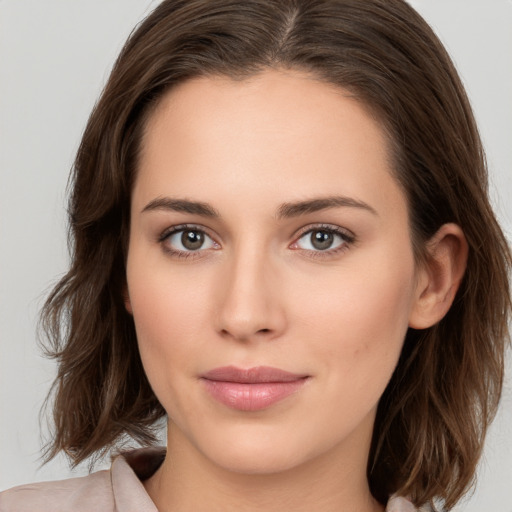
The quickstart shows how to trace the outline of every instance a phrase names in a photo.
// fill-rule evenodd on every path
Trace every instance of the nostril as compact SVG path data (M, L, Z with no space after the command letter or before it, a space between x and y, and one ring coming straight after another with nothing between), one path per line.
M226 337L226 336L230 337L234 337L243 340L241 339L246 340L250 338L251 336L250 334L238 332L239 333L234 335L229 329L222 329L220 332L221 336ZM268 328L262 328L264 329L259 329L255 331L253 331L255 335L261 334L264 335L268 334L272 332L272 329Z

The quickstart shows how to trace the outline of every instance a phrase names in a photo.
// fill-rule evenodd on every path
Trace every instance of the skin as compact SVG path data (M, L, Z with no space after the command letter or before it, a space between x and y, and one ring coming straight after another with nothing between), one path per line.
M160 511L215 510L374 511L384 508L371 497L366 476L366 466L377 404L395 368L408 326L425 328L439 320L449 308L464 269L466 247L459 227L445 224L428 247L434 263L418 269L412 252L406 197L392 174L384 132L364 107L347 93L296 71L268 70L248 80L235 82L218 76L188 80L167 94L150 117L144 135L139 169L133 192L127 271L126 308L133 314L144 368L155 392L169 416L167 459L145 486ZM229 364L242 368L265 365L309 376L300 391L262 411L238 411L219 403L206 392L199 376L212 369ZM348 199L345 204L285 217L277 215L284 204L334 196ZM206 233L203 246L184 255L181 234L168 236L169 229L184 224ZM169 198L207 203L219 214L215 217L169 209ZM317 228L325 236L325 229L341 229L342 235L333 235L331 248L320 250L312 244L310 230Z

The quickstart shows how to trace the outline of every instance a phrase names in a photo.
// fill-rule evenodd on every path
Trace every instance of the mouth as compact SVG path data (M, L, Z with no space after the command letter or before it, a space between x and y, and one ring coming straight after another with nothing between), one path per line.
M201 380L210 396L222 404L236 410L245 411L256 411L265 409L298 392L310 377L308 375L291 373L277 368L262 366L246 369L242 369L231 366L227 366L214 369L202 375Z

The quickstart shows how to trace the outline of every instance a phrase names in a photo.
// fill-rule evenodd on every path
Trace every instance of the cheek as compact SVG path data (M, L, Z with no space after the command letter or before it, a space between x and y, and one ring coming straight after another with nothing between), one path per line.
M191 351L204 350L203 344L207 344L205 337L207 304L204 280L200 285L198 276L170 272L168 266L151 265L147 258L138 258L135 253L128 263L127 276L130 299L141 357L146 373L155 392L159 395L169 381L175 379L180 373L176 371L190 366L190 362L195 360ZM189 339L194 339L195 343L191 344ZM145 264L140 265L141 259Z
M130 294L140 355L144 370L153 391L164 408L177 424L186 424L185 418L196 418L201 412L192 405L194 401L191 395L190 380L195 378L197 369L195 365L198 353L204 353L208 348L205 336L204 305L204 293L198 293L195 285L185 286L178 281L161 275L159 279L149 275L145 279L137 279L134 275L130 285ZM190 343L191 338L195 343Z
M380 258L379 264L363 261L356 267L347 266L340 274L339 279L326 280L322 288L317 281L316 292L303 293L298 309L302 312L297 316L303 318L302 328L308 332L308 339L313 340L315 353L326 367L325 374L338 384L349 385L351 390L371 393L380 396L396 366L407 330L409 314L414 294L414 267L412 256L407 255L403 258Z

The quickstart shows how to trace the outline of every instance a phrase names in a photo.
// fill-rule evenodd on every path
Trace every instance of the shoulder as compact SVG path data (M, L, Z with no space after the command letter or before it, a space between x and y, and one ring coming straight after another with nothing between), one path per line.
M394 495L389 500L385 512L432 512L431 508L427 506L416 508L408 499Z
M89 512L93 510L99 512L109 512L114 511L114 501L110 476L110 472L106 470L93 473L87 476L58 481L35 483L16 487L0 493L0 512L35 512Z
M158 468L165 457L166 449L161 447L151 447L124 452L113 460L110 470L99 471L84 477L74 478L58 481L37 483L19 486L0 493L0 512L134 512L158 512L154 504L145 490L142 481L151 476Z

